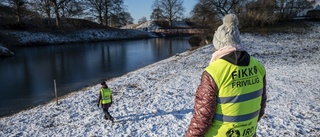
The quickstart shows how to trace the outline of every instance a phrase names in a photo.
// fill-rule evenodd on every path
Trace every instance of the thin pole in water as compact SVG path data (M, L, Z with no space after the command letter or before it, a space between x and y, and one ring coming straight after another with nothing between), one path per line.
M56 85L56 80L54 78L54 83L55 95L56 101L56 105L59 105L58 100L57 92Z

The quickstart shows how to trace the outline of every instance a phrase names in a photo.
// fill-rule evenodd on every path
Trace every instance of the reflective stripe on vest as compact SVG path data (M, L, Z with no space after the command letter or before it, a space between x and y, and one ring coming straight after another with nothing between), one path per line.
M259 90L246 94L241 95L237 96L223 97L218 97L217 99L217 103L221 104L228 103L234 103L246 101L251 99L254 98L258 97L262 95L262 89L259 89Z
M240 66L234 65L222 59L219 59L209 65L206 70L211 76L215 82L218 90L217 93L217 101L216 112L214 117L214 121L212 125L206 134L206 136L228 136L236 132L238 137L250 137L254 135L256 131L257 122L260 111L261 98L263 86L263 78L265 74L265 70L261 63L255 59L251 57L250 60L250 64L247 66Z
M243 115L235 116L227 116L219 114L215 114L214 119L225 122L237 122L246 121L254 118L259 115L260 111L260 109L256 111L255 112Z
M101 95L101 104L106 104L111 102L112 100L111 101L111 96L112 92L110 88L104 89L103 87L100 91Z

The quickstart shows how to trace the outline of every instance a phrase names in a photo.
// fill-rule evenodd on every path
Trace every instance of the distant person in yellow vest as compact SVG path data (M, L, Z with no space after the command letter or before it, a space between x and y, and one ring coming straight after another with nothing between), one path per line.
M113 100L112 99L112 92L111 90L104 81L101 84L101 89L99 90L99 94L97 106L98 106L98 108L101 103L101 106L105 115L104 116L105 119L107 120L111 120L113 123L114 119L110 114L108 111L111 106Z
M194 113L186 133L187 137L199 136L214 137L229 137L233 136L240 137L252 137L256 136L256 133L258 122L264 114L266 103L266 72L264 66L257 60L248 54L245 49L241 44L240 35L238 28L238 17L234 14L228 14L223 19L223 24L219 26L213 37L213 44L215 48L215 51L212 55L209 65L202 74L201 82L196 91L194 106Z

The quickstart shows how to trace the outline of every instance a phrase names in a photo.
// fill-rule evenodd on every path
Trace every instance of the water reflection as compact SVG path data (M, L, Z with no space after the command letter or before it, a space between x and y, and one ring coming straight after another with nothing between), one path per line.
M56 79L59 95L63 95L79 89L83 87L98 83L103 80L124 74L160 60L167 58L177 53L184 52L190 48L186 38L157 38L153 39L135 40L77 44L71 44L56 46L37 47L13 49L17 57L6 59L0 59L0 116L46 102L54 98L54 93L53 80Z

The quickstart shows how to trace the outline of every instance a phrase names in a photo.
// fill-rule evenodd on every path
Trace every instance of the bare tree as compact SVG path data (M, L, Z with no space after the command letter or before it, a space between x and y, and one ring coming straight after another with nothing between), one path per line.
M197 4L195 6L191 12L192 16L192 20L200 23L206 25L210 24L216 20L216 15L217 15L216 11L212 8L212 6L207 4L206 1L207 0L199 0Z
M67 18L78 16L78 17L82 15L83 13L83 6L82 8L83 3L79 0L65 0L62 4L61 2L60 8L61 6L61 16Z
M112 23L111 19L115 20L117 19L115 15L113 14L111 14L111 10L113 5L114 0L104 0L104 8L105 6L104 10L105 10L104 14L104 18L106 26L108 26L112 25L113 21Z
M147 18L146 17L142 17L142 18L138 20L138 24L141 24L147 22Z
M35 11L36 12L37 12L44 17L49 18L49 19L53 16L54 12L54 11L51 0L31 0L33 1L29 1L29 3L31 10Z
M159 20L164 19L164 17L162 13L164 12L160 9L159 5L158 7L155 7L152 12L150 16L150 19L153 20Z
M106 7L105 10L105 18L104 18L106 23L110 26L112 21L112 23L118 22L117 23L123 22L120 20L124 18L121 18L127 15L129 15L131 14L127 14L125 11L123 4L124 3L123 0L105 0L106 5L104 6ZM113 16L112 17L112 18L109 17ZM118 17L120 18L117 18Z
M77 1L73 0L49 0L49 2L48 4L48 0L42 0L43 4L43 8L44 8L48 17L52 16L51 15L51 8L49 7L53 7L54 12L55 16L55 23L58 28L59 26L60 18L68 16L68 17L72 16L81 12L82 10L80 7L79 2L80 4L80 0ZM77 13L74 13L75 12Z
M118 28L129 24L133 24L133 20L134 20L131 16L129 12L123 12L116 15L113 15L111 19L110 20L111 23L109 24L111 27L115 27Z
M56 21L56 25L59 29L60 16L59 12L59 8L60 4L64 1L62 0L58 1L60 0L50 0L50 1L53 5L55 16L55 21L56 19L55 23Z
M29 3L31 10L35 11L42 15L44 17L48 18L48 24L50 24L50 20L52 17L56 17L56 26L60 27L59 26L60 17L61 18L80 17L83 15L83 6L86 4L82 1L84 0L30 0Z
M20 23L21 23L22 13L23 15L23 9L24 11L23 6L25 5L26 1L24 0L9 0L10 5L12 5L15 13L14 13L17 19L17 22Z
M154 3L154 7L159 7L163 13L164 18L168 20L169 21L169 25L171 26L173 21L177 20L182 18L184 10L185 10L183 6L183 1L181 0L156 0Z
M243 27L252 26L262 26L272 24L277 21L277 18L274 12L276 7L276 0L258 0L256 1L250 1L246 3L245 4L245 9L244 7L242 11L240 11L240 17L239 15L240 21Z
M103 5L104 3L103 2L105 1L101 0L88 0L92 7L95 12L96 10L98 20L101 26L103 23L103 11L104 7Z
M96 12L96 16L100 24L103 25L110 26L119 20L120 19L116 17L121 14L124 15L125 9L123 6L123 0L88 0L89 3L92 9L92 11Z
M239 6L240 2L240 0L204 0L201 2L207 5L212 5L213 10L215 10L215 12L219 14L221 17L229 13L234 12L235 8Z
M312 6L315 2L315 0L277 0L277 9L276 11L279 16L279 19L282 20L287 20L292 18L296 16L297 14L298 13L308 8L312 8Z
M43 11L44 11L44 12L50 20L51 16L51 5L50 0L40 0L39 4L39 8L41 8L38 10Z

